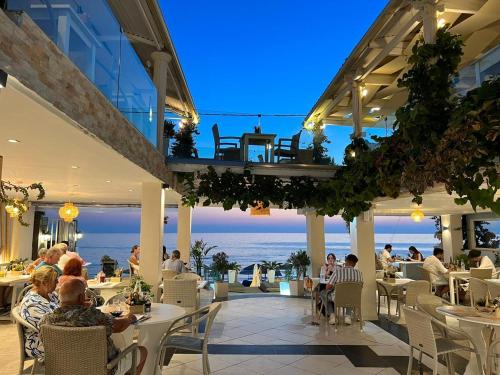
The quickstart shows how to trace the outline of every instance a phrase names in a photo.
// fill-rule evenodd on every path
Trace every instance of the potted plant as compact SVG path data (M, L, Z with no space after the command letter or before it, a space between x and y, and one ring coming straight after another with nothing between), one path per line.
M102 272L104 273L106 277L113 277L115 274L115 272L118 262L107 255L103 255L101 259Z
M272 285L275 281L275 276L276 270L280 268L282 266L281 263L274 261L269 262L267 261L261 261L262 265L266 272L268 282Z
M170 143L170 139L174 137L175 135L175 123L169 120L164 120L163 138L164 156L168 157Z
M231 284L235 283L237 279L237 275L240 271L241 267L237 262L231 262L230 264L229 262L228 275L228 283Z
M208 246L208 244L202 240L196 240L191 247L191 257L193 260L194 265L197 273L200 277L202 274L203 262L207 255L211 251L218 246Z
M211 267L215 277L214 289L215 291L215 298L227 298L228 294L228 284L224 282L224 275L228 272L230 264L229 263L227 254L224 252L220 252L212 256L213 263Z
M130 280L129 287L130 292L126 302L129 306L130 312L134 314L141 314L145 312L146 305L150 305L153 298L154 298L154 294L152 291L152 286L148 284L144 281L143 277L138 275L133 275Z
M25 267L24 262L28 259L19 259L21 258L10 261L8 266L7 267L7 276L18 276L22 275L25 269Z
M296 280L290 280L290 295L298 296L302 296L304 292L304 281L303 279L305 275L307 267L310 265L310 259L305 250L299 250L299 251L292 253L289 258L288 261L296 272Z

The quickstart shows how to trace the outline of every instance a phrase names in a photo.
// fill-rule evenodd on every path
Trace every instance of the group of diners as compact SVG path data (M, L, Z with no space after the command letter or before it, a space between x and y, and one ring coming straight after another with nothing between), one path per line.
M161 268L165 270L172 270L178 273L183 273L190 272L188 265L184 263L181 259L181 254L179 250L173 250L170 256L167 252L165 246L163 246L162 261ZM139 245L134 245L131 250L131 254L128 260L130 263L138 267L140 266L140 254L141 250Z
M47 324L70 327L106 326L108 362L117 356L119 352L111 338L111 334L123 331L137 320L133 313L123 317L116 318L97 309L86 296L87 283L85 277L82 273L83 261L77 254L68 250L67 244L61 243L46 249L42 249L39 253L39 258L30 265L31 275L30 280L32 287L24 296L19 306L20 317L38 330L24 329L26 355L31 358L37 358L42 361L44 357L43 338L39 332L42 325ZM125 374L130 368L132 361L131 356L126 356L111 373L116 374ZM140 374L144 365L148 350L139 346L140 356L136 372Z
M353 253L346 256L343 266L336 263L336 255L330 252L327 256L327 262L322 266L320 274L325 283L319 284L321 301L325 307L325 313L330 324L334 325L336 321L334 310L335 288L337 284L350 282L361 283L363 282L362 272L355 268L358 261L358 258ZM344 318L344 322L347 324L351 324L351 318L352 310L348 309Z

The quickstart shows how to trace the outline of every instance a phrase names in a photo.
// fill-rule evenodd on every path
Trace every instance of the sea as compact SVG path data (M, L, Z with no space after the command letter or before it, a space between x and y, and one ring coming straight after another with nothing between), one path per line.
M192 241L201 239L210 245L218 247L209 253L205 263L209 265L213 254L220 251L227 253L230 261L239 263L242 268L264 260L269 261L285 262L292 252L306 248L306 233L192 233ZM132 246L139 243L139 233L87 233L78 241L77 250L86 261L92 263L88 267L89 275L94 276L100 269L100 259L105 255L117 260L120 267L128 269L127 261ZM408 247L412 245L419 249L425 257L431 255L433 247L437 245L437 241L432 234L375 234L376 250L381 251L387 242L393 245L393 254L405 257L408 253ZM326 233L325 237L326 245L326 253L333 252L338 259L342 259L351 252L349 234L345 233ZM176 248L176 233L165 233L164 241L168 254Z

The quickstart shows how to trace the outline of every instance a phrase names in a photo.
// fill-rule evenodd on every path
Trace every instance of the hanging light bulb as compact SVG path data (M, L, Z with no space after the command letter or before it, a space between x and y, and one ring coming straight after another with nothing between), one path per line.
M411 218L416 222L421 222L424 218L425 216L423 212L418 208L416 208L411 214Z
M309 122L305 124L305 128L308 130L313 130L314 128L315 123L312 121Z
M59 216L66 222L72 222L79 214L79 210L73 203L69 202L68 202L64 204L64 206L59 209Z

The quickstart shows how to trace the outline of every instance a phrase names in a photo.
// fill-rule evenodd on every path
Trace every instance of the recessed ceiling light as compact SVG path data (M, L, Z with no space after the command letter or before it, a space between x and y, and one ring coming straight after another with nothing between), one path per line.
M8 142L11 143L20 143L20 141L15 139L8 139Z
M128 189L129 192L133 192L135 190L131 189Z
M79 169L80 167L76 165L72 165L71 168L74 169Z
M104 181L107 183L111 183L113 181L109 180Z

